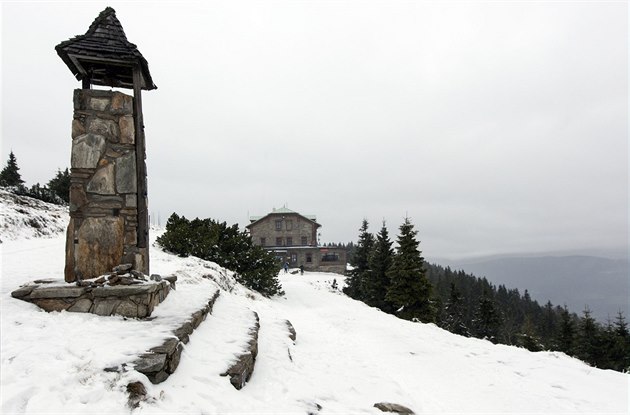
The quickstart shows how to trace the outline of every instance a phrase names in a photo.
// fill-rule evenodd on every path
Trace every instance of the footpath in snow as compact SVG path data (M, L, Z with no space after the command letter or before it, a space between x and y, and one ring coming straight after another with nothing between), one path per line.
M307 273L303 276L280 273L286 296L269 300L234 283L232 273L204 260L171 256L154 247L151 251L152 273L179 275L177 288L156 310L154 320L149 321L62 312L47 313L28 303L11 298L9 293L21 284L41 277L63 278L64 235L48 238L20 239L1 243L2 257L1 316L1 413L81 413L128 413L126 384L139 379L146 385L150 398L132 413L162 414L181 413L223 414L228 413L353 413L379 414L373 403L385 401L406 405L418 414L453 413L628 414L629 375L596 369L560 353L536 352L453 335L432 325L406 322L367 306L331 289L332 280L344 278L333 274ZM151 385L142 374L132 370L122 374L104 372L104 368L132 361L135 356L159 344L188 313L204 302L219 287L222 291L211 316L194 332L184 349L178 371L162 384ZM250 382L238 392L222 374L232 362L245 343L254 310L260 317L259 352L255 370ZM288 337L287 318L298 332L295 343Z

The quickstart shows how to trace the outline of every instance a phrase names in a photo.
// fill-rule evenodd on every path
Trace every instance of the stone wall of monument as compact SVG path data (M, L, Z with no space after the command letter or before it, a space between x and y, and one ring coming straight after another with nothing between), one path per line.
M70 221L67 233L65 280L71 282L78 278L85 279L97 277L111 271L113 267L125 263L132 264L135 270L148 274L148 249L137 247L138 210L137 178L133 97L119 92L100 90L78 89L74 91L74 117L72 123L71 185L70 190Z

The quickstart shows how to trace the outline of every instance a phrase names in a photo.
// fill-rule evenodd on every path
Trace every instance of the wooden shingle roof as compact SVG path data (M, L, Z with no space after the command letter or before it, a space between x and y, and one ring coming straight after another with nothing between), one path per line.
M108 7L99 14L86 33L63 42L55 47L58 54L78 80L89 79L90 84L127 88L133 88L133 67L138 65L142 76L142 89L147 90L157 89L150 74L147 61L142 55L135 44L128 41L121 24L117 17L113 8Z

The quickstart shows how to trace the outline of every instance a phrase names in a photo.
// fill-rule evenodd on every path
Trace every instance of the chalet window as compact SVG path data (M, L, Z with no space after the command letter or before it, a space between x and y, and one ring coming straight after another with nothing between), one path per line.
M287 237L286 240L286 245L288 246L292 246L292 237Z
M292 263L296 263L297 261L297 255L296 253L292 253L291 256L291 261Z
M282 230L282 220L276 220L275 223L275 227L276 231L278 231Z
M266 244L266 239L265 237L261 237L260 240L260 244L261 246L265 246Z
M282 239L283 238L280 237L276 238L276 246L282 246Z
M301 245L306 245L308 244L307 239L307 237L306 236L302 236L301 239Z
M286 229L287 231L291 231L293 229L293 225L292 220L287 220L286 223Z
M322 255L322 259L320 260L323 262L335 262L339 261L339 254L337 253L326 253Z
M308 253L306 255L306 262L308 263L312 263L312 254Z

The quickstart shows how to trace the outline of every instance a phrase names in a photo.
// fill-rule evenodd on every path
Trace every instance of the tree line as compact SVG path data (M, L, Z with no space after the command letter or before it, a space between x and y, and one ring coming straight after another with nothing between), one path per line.
M54 177L47 182L44 186L37 183L28 188L26 185L19 172L20 169L17 163L17 159L12 150L5 166L0 172L0 186L8 189L15 194L28 196L50 203L65 205L69 204L70 173L67 167L64 171L58 169Z
M603 324L596 322L587 306L580 317L565 307L555 306L549 301L543 306L531 298L527 290L522 294L516 289L509 289L503 285L495 286L486 279L425 262L420 250L415 231L408 218L400 227L396 250L394 249L385 222L376 236L369 232L367 219L362 222L357 243L353 245L353 268L348 274L344 291L347 295L386 312L408 320L433 323L453 333L469 337L483 338L492 342L527 348L532 351L554 350L566 353L599 368L630 372L630 335L624 313L619 311L615 319Z

